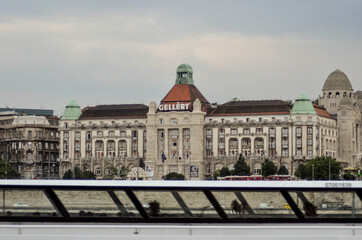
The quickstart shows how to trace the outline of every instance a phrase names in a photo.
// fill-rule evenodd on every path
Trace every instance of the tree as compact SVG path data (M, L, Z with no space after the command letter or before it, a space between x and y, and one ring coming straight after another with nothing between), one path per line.
M262 165L262 175L265 177L272 175L275 175L277 173L277 169L278 169L273 162L268 160L267 158Z
M119 178L122 179L126 179L127 176L129 171L129 168L122 166L120 170L119 171Z
M96 177L94 173L88 170L81 171L78 167L75 167L74 172L71 170L66 171L63 176L63 179L96 179Z
M179 174L175 172L170 172L172 173L167 174L164 179L167 180L185 180L185 176L183 174Z
M104 179L113 179L118 176L118 171L116 167L112 166L108 167L106 172L108 173L107 175L102 178Z
M356 180L356 176L352 173L348 171L349 172L347 172L343 175L343 179L346 180Z
M295 176L301 179L306 179L308 174L307 171L308 171L305 165L304 164L300 164L296 169L295 174Z
M217 180L218 177L220 177L220 169L219 169L217 170L213 173L212 179L214 180Z
M220 177L230 176L231 172L230 174L230 171L228 167L223 167L220 171Z
M15 179L20 177L20 174L18 172L11 168L11 166L4 160L0 159L0 178L3 179Z
M237 162L236 162L234 166L234 170L231 171L231 175L244 176L249 176L251 173L250 169L241 153L239 156L239 158Z
M287 168L283 165L281 165L277 172L278 175L288 175L288 173L289 173Z
M297 169L295 175L303 179L313 180L329 180L329 163L330 165L331 174L330 179L333 180L338 180L340 179L341 169L342 171L341 163L336 161L336 159L332 159L331 157L321 156L322 157L317 157L309 161L305 164L305 170L303 169L302 168L303 172L299 172L301 171Z

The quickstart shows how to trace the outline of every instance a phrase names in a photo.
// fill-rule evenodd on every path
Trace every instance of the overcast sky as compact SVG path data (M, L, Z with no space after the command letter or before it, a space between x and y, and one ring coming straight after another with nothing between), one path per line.
M194 83L209 102L223 103L235 97L243 100L274 99L293 100L303 91L312 99L317 98L328 75L337 68L347 74L355 90L362 90L362 0L328 0L242 1L212 0L198 1L193 0L171 1L121 1L117 0L57 1L0 0L0 107L35 108L54 109L57 115L61 115L68 101L75 99L82 108L99 104L148 103L152 101L159 103L175 83L177 65L184 63L190 64L194 71Z

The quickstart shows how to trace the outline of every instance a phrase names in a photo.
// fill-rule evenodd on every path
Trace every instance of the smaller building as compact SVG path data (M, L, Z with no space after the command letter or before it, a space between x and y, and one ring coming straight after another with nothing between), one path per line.
M11 113L7 112L7 113L0 115L0 157L9 163L13 169L19 172L22 178L26 179L43 178L59 178L59 158L58 151L59 147L58 118L54 116L25 116L19 116L19 114L14 111Z

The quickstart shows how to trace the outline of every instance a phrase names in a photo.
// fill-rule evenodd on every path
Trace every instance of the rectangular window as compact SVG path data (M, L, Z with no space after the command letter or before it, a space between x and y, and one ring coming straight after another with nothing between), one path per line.
M206 132L206 136L207 138L211 138L212 136L212 129L207 129Z
M28 131L28 138L31 138L32 136L32 131Z
M102 131L98 131L97 133L97 137L103 137L103 132Z
M283 128L282 131L282 135L283 137L287 137L288 135L288 130L290 129L286 128Z
M109 131L108 136L110 137L114 137L115 136L115 132L113 131Z
M120 131L120 137L126 137L126 131Z
M243 131L244 136L245 135L249 135L250 133L250 129L248 128L244 128Z
M178 170L177 166L171 165L170 168L170 173L173 172L177 173L178 171Z
M135 138L133 139L138 138L138 131L132 131L132 138Z
M297 137L301 137L302 135L302 128L298 127L296 129L296 135Z
M284 157L288 157L288 150L283 150L282 153L283 158Z
M236 128L232 128L234 129L231 129L231 133L232 135L236 135L238 132Z
M307 130L308 135L309 134L313 134L313 128L312 127L308 127Z

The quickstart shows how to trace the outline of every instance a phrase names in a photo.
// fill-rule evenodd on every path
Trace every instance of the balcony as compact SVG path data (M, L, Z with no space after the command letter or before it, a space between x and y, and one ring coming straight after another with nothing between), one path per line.
M288 148L289 144L288 146L288 143L283 143L282 146L284 148Z
M208 134L207 133L206 138L212 138L212 134Z
M288 135L288 132L283 132L282 135L282 137L288 137L289 133Z
M270 149L275 149L276 146L275 143L274 144L270 144Z
M251 147L251 145L249 144L243 144L242 147L242 149L250 149Z
M220 133L219 131L219 138L224 138L225 137L225 133L223 132Z
M255 144L255 149L263 149L264 148L264 144Z
M269 137L275 137L276 136L275 132L270 132L269 135Z
M224 149L225 148L225 144L223 143L219 143L218 147L220 148L218 149Z
M208 149L212 149L212 145L210 144L209 146L209 144L205 147Z

